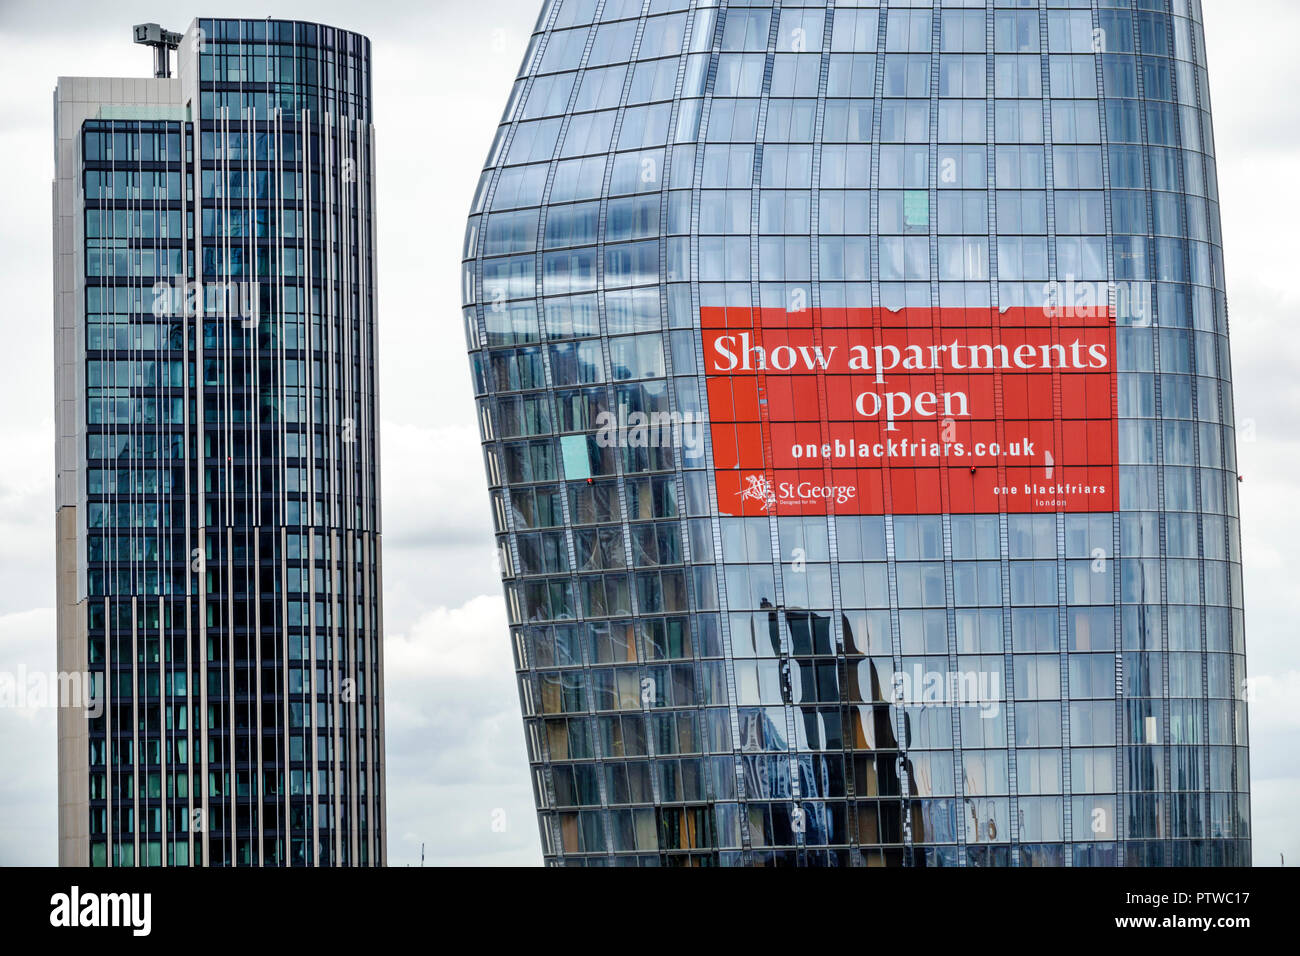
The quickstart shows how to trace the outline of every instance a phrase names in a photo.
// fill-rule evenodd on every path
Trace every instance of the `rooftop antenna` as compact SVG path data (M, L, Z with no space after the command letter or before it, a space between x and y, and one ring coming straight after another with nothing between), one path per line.
M134 43L154 47L154 77L159 78L167 78L171 76L170 59L170 51L178 48L183 34L166 30L156 23L137 24L133 27Z

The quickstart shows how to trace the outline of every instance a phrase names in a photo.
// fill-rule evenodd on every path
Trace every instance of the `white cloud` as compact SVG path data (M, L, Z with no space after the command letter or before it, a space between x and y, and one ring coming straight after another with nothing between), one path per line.
M500 605L501 585L494 561L494 546L478 436L473 424L447 424L432 427L384 421L382 428L382 471L385 622L390 631L406 629L432 606L463 603L467 596L492 592Z
M406 633L389 633L385 640L385 683L390 824L389 851L392 865L419 862L419 844L424 842L429 863L540 863L540 854L504 606L499 594L477 596L458 607L437 607L423 614Z
M0 865L48 865L56 860L57 765L56 754L56 711L50 707L37 708L0 706L0 781ZM52 607L0 615L0 671L14 679L20 674L51 673L55 670L55 615Z
M1254 734L1268 732L1300 729L1300 706L1296 706L1300 698L1300 671L1292 670L1279 675L1257 674L1251 677L1248 684L1249 692L1250 727Z

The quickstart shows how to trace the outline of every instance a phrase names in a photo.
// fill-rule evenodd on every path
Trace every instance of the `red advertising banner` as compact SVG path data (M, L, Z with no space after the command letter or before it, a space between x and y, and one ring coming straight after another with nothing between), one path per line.
M1117 390L1114 321L1108 309L1066 308L1051 312L1041 308L977 309L783 309L705 308L700 315L719 510L728 515L763 515L1106 512L1118 510Z

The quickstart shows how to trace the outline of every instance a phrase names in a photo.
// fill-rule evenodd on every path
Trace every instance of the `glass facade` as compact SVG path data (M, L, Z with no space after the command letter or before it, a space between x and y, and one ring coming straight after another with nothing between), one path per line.
M375 375L373 165L368 39L321 25L267 20L197 20L180 41L180 77L142 81L63 80L56 94L56 118L86 117L59 148L59 176L76 181L55 218L78 274L55 289L72 300L64 341L71 347L55 368L71 441L60 445L60 512L75 530L60 541L60 562L76 563L77 580L60 594L60 656L87 670L101 707L83 722L81 752L68 742L61 770L61 802L77 808L61 825L61 860L96 866L380 865L384 862L381 595ZM151 84L142 102L126 103L109 85Z
M543 849L550 865L1170 866L1250 863L1244 640L1231 381L1209 90L1198 0L716 1L701 0L546 0L473 198L462 263L464 318ZM1058 317L1075 306L1109 324L1114 364L1098 400L1108 436L1098 459L1118 482L1104 508L960 504L964 467L886 469L880 507L773 507L771 448L782 399L769 376L745 415L712 377L710 326L797 325L808 314L897 327L908 316L1002 336L1013 315ZM1043 395L1060 454L1071 455L1069 391L1057 378ZM920 693L912 674L978 680L978 700ZM791 402L824 409L836 393L828 375ZM762 473L739 483L750 421ZM629 437L653 421L672 422L671 441ZM1014 396L997 391L998 428Z

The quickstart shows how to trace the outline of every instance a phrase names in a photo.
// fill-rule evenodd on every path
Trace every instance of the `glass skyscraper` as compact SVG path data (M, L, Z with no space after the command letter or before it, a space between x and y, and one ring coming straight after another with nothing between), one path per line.
M1153 866L1249 864L1250 836L1244 634L1231 382L1209 90L1199 0L770 0L545 0L474 197L463 251L464 318L543 849L549 865Z
M62 864L102 866L382 865L385 861L379 478L378 466L370 42L361 35L302 21L200 19L182 35L148 24L135 27L135 40L155 48L155 78L60 78L54 97L56 169L54 203L59 669L89 675L93 706L59 712L59 859Z

